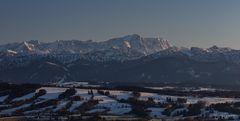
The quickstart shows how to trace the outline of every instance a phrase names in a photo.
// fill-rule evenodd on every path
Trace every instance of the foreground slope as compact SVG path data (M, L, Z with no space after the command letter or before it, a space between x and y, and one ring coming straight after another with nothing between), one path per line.
M236 120L240 118L239 101L240 103L239 92L231 91L229 96L229 91L225 91L215 90L216 91L207 90L203 91L199 90L191 90L187 91L181 90L166 90L163 88L158 90L152 89L141 88L142 91L134 91L135 89L127 87L117 88L116 89L112 88L110 89L102 87L77 87L73 88L76 84L71 85L67 84L72 88L64 87L64 82L59 88L53 85L48 85L44 86L38 85L17 85L1 84L6 86L1 88L0 99L1 108L0 106L0 119L7 119L6 117L24 118L34 120L46 121L50 120L54 121L61 120L79 120L95 118L102 119L102 120L112 118L120 120L124 118L129 120L131 119L140 120L159 119L176 120L181 119L183 120L192 118L192 120L196 119L217 120L223 119L226 120ZM172 93L167 94L163 94L167 91Z

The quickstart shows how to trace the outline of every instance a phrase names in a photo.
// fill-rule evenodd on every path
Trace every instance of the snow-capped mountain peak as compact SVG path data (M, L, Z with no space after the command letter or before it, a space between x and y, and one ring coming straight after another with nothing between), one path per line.
M21 43L15 48L14 47L14 51L16 51L22 53L26 53L33 52L35 49L35 45L27 42L28 41L25 41Z
M169 44L168 40L161 38L144 38L137 34L131 34L133 35L128 35L121 37L110 39L106 41L97 42L91 41L69 40L59 40L52 42L45 43L35 40L26 41L19 43L15 43L4 45L0 45L0 52L5 52L8 50L14 51L16 55L24 55L44 56L49 55L62 60L67 61L73 61L80 58L91 58L91 60L130 60L139 58L170 48L172 44Z
M141 37L141 36L137 34L133 34L131 35L127 35L123 37L121 37L121 39L128 40L134 40L142 38Z

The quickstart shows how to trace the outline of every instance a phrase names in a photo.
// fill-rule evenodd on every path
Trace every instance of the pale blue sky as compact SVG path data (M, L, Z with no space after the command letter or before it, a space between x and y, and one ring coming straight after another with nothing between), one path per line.
M155 37L160 36L170 40L174 44L178 46L191 46L208 47L214 45L223 46L227 46L240 49L240 0L0 0L0 43L4 43L18 41L22 41L36 39L43 41L53 41L59 39L73 39L86 40L91 39L97 41L106 40L113 37L117 37L135 33L145 37Z

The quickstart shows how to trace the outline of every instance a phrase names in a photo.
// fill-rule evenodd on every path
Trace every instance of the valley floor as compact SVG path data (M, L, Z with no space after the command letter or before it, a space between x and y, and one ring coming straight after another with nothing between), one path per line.
M34 87L23 85L13 85L15 86L8 85L9 87L0 89L0 121L36 120L41 121L46 121L51 120L56 121L60 120L64 121L85 120L92 120L90 121L99 120L153 120L206 120L240 120L240 98L232 96L228 96L224 93L228 93L231 91L223 91L222 95L218 95L214 96L209 94L215 93L218 94L219 92L212 90L194 90L198 93L192 93L192 91L176 91L174 95L161 94L168 89L158 90L150 89L150 91L142 90L144 91L129 91L132 89L123 89L87 87L60 87L47 85L43 86L39 85ZM169 90L170 93L173 90Z

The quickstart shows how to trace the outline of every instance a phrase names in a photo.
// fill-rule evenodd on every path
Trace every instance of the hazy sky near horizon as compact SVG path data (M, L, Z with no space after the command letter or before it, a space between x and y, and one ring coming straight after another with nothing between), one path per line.
M134 33L139 34L144 37L156 37L160 36L169 40L174 45L187 47L191 46L208 47L213 45L224 46L240 49L240 0L0 0L0 44L12 42L22 41L35 39L43 41L50 41L72 39L101 41Z

